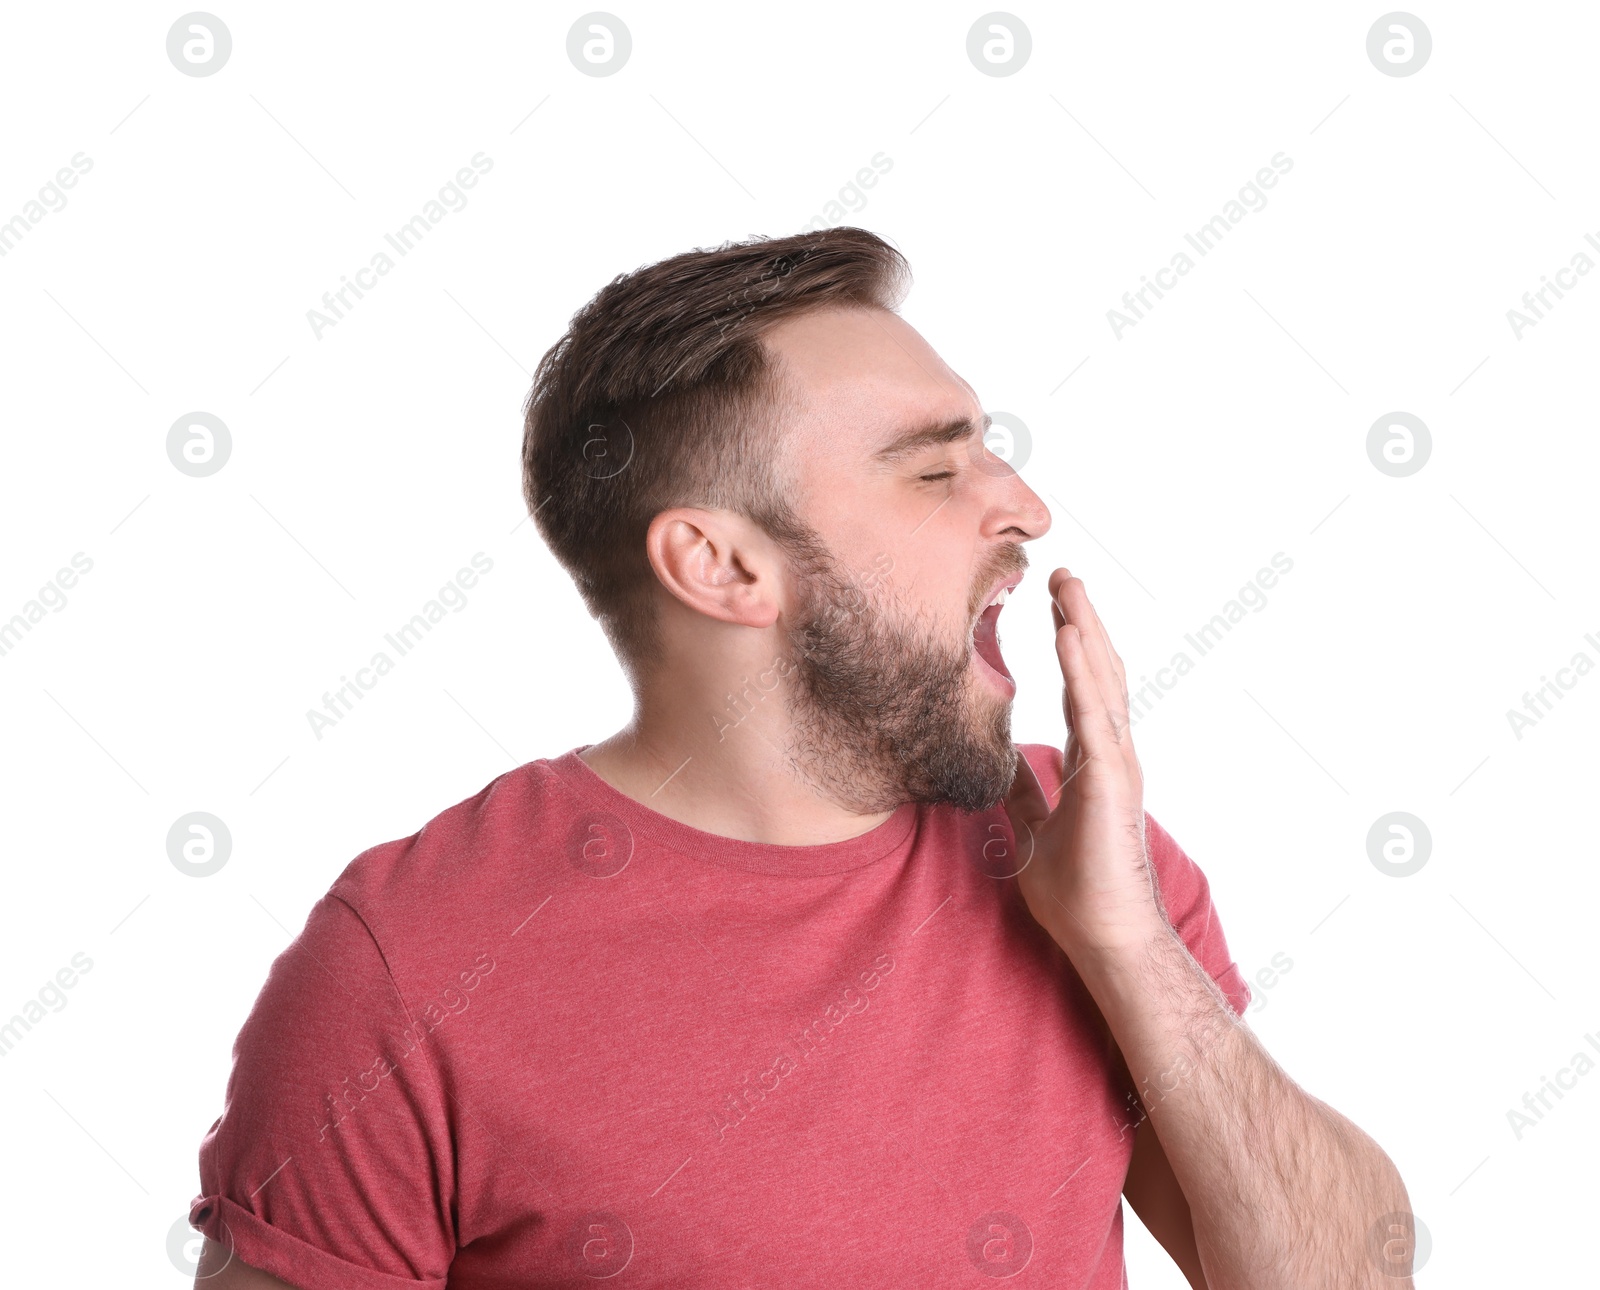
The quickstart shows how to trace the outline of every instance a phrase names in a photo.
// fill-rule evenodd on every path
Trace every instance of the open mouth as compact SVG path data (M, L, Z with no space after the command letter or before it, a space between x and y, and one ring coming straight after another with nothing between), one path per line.
M1001 611L1009 597L1011 587L1001 588L993 600L981 613L973 631L973 645L977 657L982 664L1013 688L1014 682L1000 651L997 629L997 621Z

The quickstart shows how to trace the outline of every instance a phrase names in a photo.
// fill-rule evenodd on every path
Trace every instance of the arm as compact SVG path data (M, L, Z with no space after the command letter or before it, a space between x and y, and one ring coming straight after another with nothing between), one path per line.
M1380 1260L1369 1251L1369 1233L1383 1219L1409 1224L1409 1203L1398 1173L1380 1148L1348 1120L1296 1086L1238 1017L1166 919L1145 846L1142 776L1131 742L1125 673L1079 581L1059 568L1050 579L1069 733L1060 800L1052 806L1024 760L1006 805L1025 861L1017 880L1031 912L1070 958L1109 1026L1189 1209L1204 1284L1217 1290L1410 1287L1409 1258Z
M199 1285L223 1290L292 1287L443 1286L454 1251L454 1146L443 1094L431 1064L429 1020L414 1018L389 971L387 960L363 917L343 897L331 893L315 904L299 936L278 956L236 1040L222 1114L207 1132L199 1153L200 1193L190 1203L190 1222L209 1238Z
M1188 1207L1203 1286L1249 1289L1273 1286L1410 1287L1410 1277L1394 1278L1368 1251L1368 1232L1383 1215L1410 1211L1399 1173L1379 1147L1348 1120L1296 1086L1237 1017L1170 928L1138 954L1103 956L1084 976L1114 1033L1148 1111L1134 1145L1151 1130ZM1094 960L1096 951L1079 949L1081 961ZM1153 1172L1141 1183L1160 1185Z
M296 1290L296 1288L261 1270L248 1266L233 1256L228 1248L207 1237L196 1271L195 1290Z

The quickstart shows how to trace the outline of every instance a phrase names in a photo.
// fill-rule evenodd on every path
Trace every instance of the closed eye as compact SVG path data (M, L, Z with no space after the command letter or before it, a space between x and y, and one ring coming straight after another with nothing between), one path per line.
M919 479L929 482L935 482L954 477L956 472L947 470L942 472L920 475Z

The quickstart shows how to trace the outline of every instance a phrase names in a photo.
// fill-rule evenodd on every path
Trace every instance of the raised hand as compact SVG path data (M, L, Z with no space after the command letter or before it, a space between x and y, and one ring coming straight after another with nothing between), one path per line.
M1129 702L1124 669L1080 580L1059 567L1050 576L1057 655L1064 679L1063 711L1069 731L1064 754L1064 781L1058 801L1050 803L1027 761L1019 758L1017 776L1005 805L1014 828L1023 867L1017 880L1032 914L1074 960L1085 954L1121 954L1137 949L1168 928L1150 868L1145 840L1142 773L1133 745L1128 718Z

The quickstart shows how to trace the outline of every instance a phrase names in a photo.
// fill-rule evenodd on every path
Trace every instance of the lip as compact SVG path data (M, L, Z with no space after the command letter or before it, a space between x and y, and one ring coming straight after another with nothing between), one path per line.
M977 668L988 680L990 684L998 688L1009 698L1016 694L1016 684L1013 679L995 670L978 652L974 649L973 658Z

